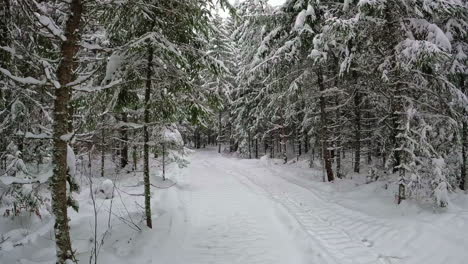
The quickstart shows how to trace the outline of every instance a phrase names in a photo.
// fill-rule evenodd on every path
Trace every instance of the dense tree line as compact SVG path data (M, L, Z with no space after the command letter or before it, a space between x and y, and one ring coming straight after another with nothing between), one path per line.
M69 232L67 207L79 208L71 193L80 189L75 180L76 160L89 156L101 155L101 176L105 176L104 164L106 155L119 156L119 167L136 170L137 161L143 156L146 225L151 228L150 179L150 153L167 160L169 151L184 151L173 139L182 131L204 126L205 117L217 102L216 97L204 87L203 77L218 75L225 70L220 60L207 49L217 40L218 29L214 25L212 12L220 5L226 5L227 1L90 1L84 0L56 1L2 0L0 14L0 87L1 142L0 146L1 176L10 177L22 173L25 179L14 180L6 193L14 198L11 214L20 214L22 210L35 212L45 201L37 191L26 192L20 184L39 181L35 176L53 169L49 181L52 204L52 212L55 217L55 238L57 246L57 264L75 260ZM37 172L29 170L25 164L37 164ZM174 153L173 159L181 159Z
M384 174L399 187L398 202L410 196L423 198L434 197L439 205L444 206L447 201L442 198L447 190L466 189L467 165L467 55L468 5L463 1L324 1L290 0L275 10L265 1L244 1L237 6L238 15L243 19L227 21L232 43L237 50L236 57L230 57L236 70L235 82L230 93L229 112L223 127L232 127L227 135L225 128L219 138L231 137L231 151L236 150L248 157L257 156L258 144L264 146L264 154L285 159L293 151L297 156L312 151L310 160L319 155L328 181L347 176L343 169L343 158L351 153L353 159L349 166L356 173L368 173L362 171L363 164L368 164L372 175Z
M305 157L313 167L318 162L324 171L324 180L330 182L353 173L368 173L370 181L385 177L398 191L398 203L407 198L433 198L438 206L447 206L447 191L468 190L468 67L468 2L461 0L390 0L386 1L352 0L337 1L289 0L279 8L272 8L266 0L247 0L230 7L226 1L185 0L101 1L74 0L58 1L1 0L0 11L0 178L23 174L25 179L15 180L7 193L15 202L10 214L18 214L23 210L35 212L45 201L37 191L24 192L21 183L41 181L34 176L50 170L49 188L55 224L58 264L74 259L68 224L68 207L79 208L71 193L80 189L75 179L76 160L100 158L101 176L105 177L106 157L111 156L119 170L137 170L141 160L144 182L146 225L151 228L150 178L150 159L167 160L169 151L173 160L183 163L184 147L172 141L173 135L179 135L195 148L216 143L218 151L237 152L246 158L258 158L262 155L285 159ZM224 20L213 14L220 3L236 13Z

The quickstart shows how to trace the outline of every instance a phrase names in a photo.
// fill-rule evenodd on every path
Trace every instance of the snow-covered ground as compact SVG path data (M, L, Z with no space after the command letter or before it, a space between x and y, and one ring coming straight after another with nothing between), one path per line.
M393 190L384 188L384 181L366 184L358 177L333 183L322 183L322 171L308 168L301 163L282 165L282 161L263 158L259 160L247 160L219 154L213 149L196 151L190 158L191 164L186 168L169 167L168 177L175 185L159 182L154 174L153 179L160 188L152 187L153 230L145 229L142 219L143 198L140 173L109 176L117 185L113 199L105 199L105 194L97 198L98 220L98 244L104 241L99 251L98 263L122 264L127 263L195 264L216 263L268 263L367 264L464 264L468 258L468 197L464 194L451 194L451 204L447 210L441 211L426 205L408 201L398 206L392 202ZM28 242L24 241L20 247L4 242L0 251L0 263L52 263L54 253L50 233L43 231L51 228L45 224L50 220L45 217L41 220L32 218L21 219L24 230L15 233L38 234ZM84 188L77 198L80 203L80 213L71 213L72 238L80 263L89 263L90 250L93 246L94 211L88 186ZM0 223L0 233L13 229L11 220L3 218ZM113 214L109 222L109 210ZM96 180L95 187L100 186Z

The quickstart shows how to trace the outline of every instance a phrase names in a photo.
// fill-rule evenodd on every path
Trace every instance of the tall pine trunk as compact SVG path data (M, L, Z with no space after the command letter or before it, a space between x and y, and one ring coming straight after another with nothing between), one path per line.
M257 160L259 156L258 153L259 155L258 148L258 137L256 137L255 140L255 157Z
M330 182L334 180L334 177L332 167L331 157L330 152L328 148L328 130L327 132L328 126L328 118L326 110L326 99L323 93L325 90L323 79L322 69L319 67L317 70L317 79L319 88L321 93L319 101L320 107L320 134L321 140L322 156L324 163L327 179Z
M403 137L398 135L402 134L407 121L404 112L403 100L402 96L402 84L397 84L394 94L394 110L393 114L395 119L393 124L394 126L394 131L393 135L395 136L394 155L395 160L393 170L394 172L397 171L399 172L399 186L398 190L397 203L400 204L402 200L406 200L405 169L402 165L402 162L408 162L405 158L405 153L402 148L405 144Z
M274 143L273 132L270 136L270 158L274 158Z
M253 158L252 157L252 153L251 140L251 133L252 132L248 131L248 145L249 159Z
M149 228L152 228L151 207L150 179L149 162L149 136L148 125L150 121L150 112L149 114L151 89L152 81L151 82L152 74L153 48L149 44L148 49L147 74L145 94L144 120L144 124L143 128L144 132L144 185L145 207L145 211L146 223Z
M359 174L360 170L361 148L361 95L359 89L361 88L356 86L355 88L354 103L354 110L355 118L354 123L355 127L354 142L355 154L354 159L355 157L354 164L354 172ZM356 78L355 74L353 74L354 78ZM357 86L357 81L356 84Z
M342 178L341 171L341 153L342 149L341 142L341 128L340 121L341 113L339 105L339 100L338 96L335 96L335 101L336 113L335 111L337 125L335 125L335 134L336 142L335 146L336 156L335 154L336 162L336 174L338 178ZM336 81L335 84L336 86Z
M220 110L218 120L219 124L217 125L219 125L218 130L218 139L217 137L218 145L218 153L221 153L221 146L222 140L221 142L222 136L222 114Z
M0 0L0 46L5 47L9 47L11 42L10 29L9 31L11 15L10 4L10 0ZM8 93L8 89L2 89L5 87L0 87L0 109L6 109L10 106L8 106L12 100L9 97ZM11 61L11 57L10 53L5 50L0 49L0 67L4 68L8 68ZM0 153L5 152L7 147L9 143L7 137L0 137ZM6 159L2 158L0 161L0 169L6 169ZM5 126L3 133L7 134L11 131L7 131ZM0 120L3 120L5 112L4 114L0 114ZM0 78L0 84L4 76L3 74Z
M162 143L162 177L164 182L166 180L165 173L165 161L166 163L165 158L166 154L165 153L165 143Z
M128 131L127 127L122 127L120 133L121 131L121 142L122 146L120 156L120 164L121 168L127 167L128 163ZM122 120L125 124L126 123L128 122L128 118L127 113L122 113Z
M72 117L69 112L71 96L71 87L66 85L74 80L74 72L76 65L74 58L77 53L79 48L78 44L80 40L80 31L83 8L82 0L70 0L70 12L65 25L65 32L66 40L61 43L61 59L57 69L57 77L61 87L55 89L54 111L53 138L54 147L53 156L54 170L50 185L52 190L52 210L55 217L55 223L54 227L56 244L57 258L56 262L62 264L68 263L75 260L74 254L71 245L69 220L67 210L68 205L67 186L67 176L68 172L67 159L67 147L68 143L63 136L71 132L70 127Z
M306 131L304 131L305 136L304 137L304 153L308 153L309 151L309 139L308 132Z
M104 127L102 128L101 129L101 177L104 177L105 175L105 131ZM104 120L103 123L104 125Z
M468 123L466 115L465 116L465 120L463 121L462 130L462 159L461 174L462 182L460 188L468 192L468 139Z
M9 21L11 17L10 0L1 0L0 11L0 46L6 47L10 46ZM6 51L0 48L0 67L7 68L10 61L10 54ZM3 89L0 89L0 106L2 110L6 105L7 101L4 97Z
M298 156L301 156L302 154L302 134L299 129L298 131L297 129L297 135L296 133L298 145Z
M464 113L462 121L462 133L461 137L462 149L462 156L461 175L461 179L460 188L468 192L468 113L465 109L463 112ZM460 78L460 87L463 87L463 91L465 95L468 95L468 89L464 75L463 74Z

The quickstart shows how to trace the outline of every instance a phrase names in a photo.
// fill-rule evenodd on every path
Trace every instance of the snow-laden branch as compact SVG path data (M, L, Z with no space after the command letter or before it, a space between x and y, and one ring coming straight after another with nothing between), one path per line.
M88 92L95 92L100 91L111 88L122 83L122 80L120 79L115 81L114 81L108 84L103 86L89 87L74 87L73 89L77 91Z
M98 67L91 72L85 75L79 77L73 81L71 82L66 84L67 87L71 87L80 85L90 80L100 69L100 67Z
M0 181L5 185L18 184L25 184L40 183L40 180L38 179L27 179L10 176L6 176L4 175L0 177Z
M94 51L101 51L108 52L112 50L110 49L105 47L99 46L101 45L88 43L84 41L79 45L85 49L91 50Z
M52 139L52 136L50 134L46 133L34 134L30 132L26 132L25 134L25 138L32 139Z
M36 12L34 12L35 17L36 17L38 22L46 28L47 28L50 33L59 38L63 41L66 41L67 39L62 30L55 24L53 20L46 16L40 14Z
M44 80L39 80L32 77L21 77L13 75L11 72L6 69L0 67L0 72L7 76L9 78L17 82L24 84L41 85L43 85L47 82Z

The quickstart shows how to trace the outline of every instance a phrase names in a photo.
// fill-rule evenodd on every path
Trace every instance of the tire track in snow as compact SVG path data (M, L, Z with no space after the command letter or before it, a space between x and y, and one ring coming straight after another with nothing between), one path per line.
M327 256L328 263L348 264L377 264L398 263L396 262L387 262L382 255L373 251L366 242L337 227L331 219L335 210L325 208L330 205L314 195L312 201L309 196L306 200L294 190L286 190L288 186L287 182L278 181L277 177L268 180L271 181L261 181L263 176L253 174L252 172L242 169L239 165L235 164L230 170L230 174L234 175L238 178L244 178L250 182L263 189L268 196L286 208L304 229L311 239L318 241L326 252L322 252ZM377 227L375 231L386 232L392 232L392 227L383 225L375 219L368 217L367 226L372 223ZM366 226L361 220L349 222L355 228L360 229L359 226ZM271 180L276 181L273 185ZM307 203L301 202L307 200ZM297 187L303 187L295 185Z
M215 167L236 179L252 192L266 197L276 203L277 218L292 232L302 246L306 244L305 248L301 247L303 251L308 253L312 252L308 263L333 264L349 264L353 263L362 264L372 263L379 264L415 264L464 263L466 252L464 247L468 241L463 234L454 233L452 228L446 228L440 224L452 221L443 221L436 217L418 218L423 221L409 221L408 217L397 217L390 219L375 217L334 202L334 198L329 188L324 188L323 184L313 180L307 180L295 175L321 173L313 170L307 171L293 168L287 171L280 166L265 165L255 160L241 160L212 154L200 157L209 160L206 166ZM453 224L463 226L465 222L463 217L458 216ZM438 238L442 239L439 243L437 241L429 242ZM322 252L321 256L316 256L317 251ZM407 211L402 210L402 215Z
M382 251L386 251L386 254L379 254L379 258L385 263L390 264L398 264L404 261L409 260L409 256L401 255L403 251L414 244L423 244L424 237L421 234L421 225L401 225L366 215L362 213L352 210L335 203L324 200L317 189L312 182L308 185L303 183L293 177L284 177L271 168L265 168L272 174L300 188L303 192L292 192L295 201L307 201L304 205L308 210L316 212L317 216L330 223L330 224L348 234L356 240L360 240L368 246L373 247L375 246L374 242L385 241L388 246L390 241L391 248L381 248ZM433 254L429 254L411 258L411 263L426 263L427 258L434 258ZM307 200L306 196L316 202L311 203Z

